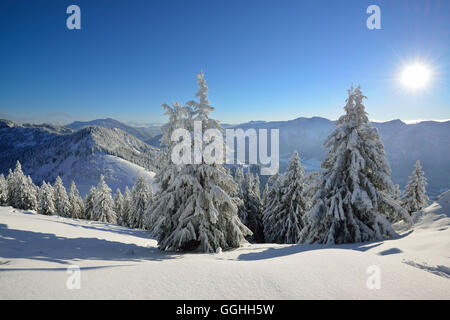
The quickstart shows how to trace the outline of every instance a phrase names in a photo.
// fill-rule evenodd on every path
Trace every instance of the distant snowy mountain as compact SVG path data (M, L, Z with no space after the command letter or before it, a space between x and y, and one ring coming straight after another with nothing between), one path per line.
M0 171L6 174L9 168L14 168L17 160L21 161L24 172L30 175L37 184L44 180L52 182L59 174L68 188L72 180L76 182L82 195L87 193L91 185L96 185L102 173L105 177L107 182L114 191L118 188L124 189L126 185L131 186L139 174L151 181L155 171L154 160L157 150L131 135L119 129L109 129L101 127L88 127L76 131L64 127L40 125L19 125L10 121L0 120Z
M160 126L149 126L143 127L131 126L110 118L105 119L100 119L84 122L77 121L70 124L66 125L66 127L74 130L77 130L91 126L97 126L110 129L119 129L126 132L131 135L145 142L147 142L160 133Z
M400 184L401 189L405 186L416 160L420 160L429 182L428 189L431 196L436 196L450 187L450 121L444 122L426 121L413 124L407 124L399 120L384 122L372 122L378 130L385 146L385 150L392 169L392 175L394 182ZM286 168L288 159L294 150L298 151L302 158L303 164L307 166L307 170L317 170L327 151L322 144L335 126L335 122L321 117L305 118L301 117L290 121L275 121L271 122L255 121L233 126L234 128L279 129L280 137L280 167L282 171Z

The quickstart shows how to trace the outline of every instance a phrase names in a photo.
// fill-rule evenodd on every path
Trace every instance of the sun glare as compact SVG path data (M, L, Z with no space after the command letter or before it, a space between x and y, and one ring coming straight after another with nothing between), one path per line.
M422 88L426 86L430 79L430 73L429 69L425 66L421 64L415 64L406 67L403 71L401 76L401 80L403 85L411 89L417 89Z

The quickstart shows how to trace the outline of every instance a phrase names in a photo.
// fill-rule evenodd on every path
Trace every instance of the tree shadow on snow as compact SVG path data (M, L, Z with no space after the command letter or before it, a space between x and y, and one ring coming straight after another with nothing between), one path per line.
M263 251L259 252L254 252L250 253L242 254L237 257L237 260L244 261L250 261L270 259L275 258L292 255L315 250L338 249L349 250L354 250L362 252L369 250L378 246L384 242L380 242L372 244L368 243L353 244L333 245L318 245L296 244L289 246L277 248L269 248Z
M89 220L67 218L55 215L53 216L59 219L51 220L51 222L59 223L79 228L84 228L89 230L109 232L125 235L135 236L140 238L151 239L148 231L140 229L132 229L113 224ZM37 219L41 219L43 217L53 217L51 216L43 215L39 215L35 213L31 212L23 212L27 214L35 214Z
M151 239L148 231L139 229L132 229L124 227L117 225L99 222L95 221L83 220L78 220L84 222L83 224L71 223L73 222L62 220L55 221L55 222L64 224L76 227L79 227L91 230L98 231L110 232L138 237L140 238Z
M22 258L66 264L70 264L77 260L99 260L122 261L160 261L177 258L176 255L163 252L155 247L147 247L131 244L95 238L68 238L57 236L54 234L12 229L10 229L4 224L0 224L0 257L5 259L12 258Z
M237 260L244 261L262 260L286 256L314 250L338 249L347 250L354 250L364 252L386 243L404 238L413 233L413 229L407 232L394 238L377 241L362 243L331 245L324 245L316 244L312 245L302 244L294 244L290 246L285 246L278 248L269 248L263 251L242 254L237 257ZM385 255L401 253L402 251L396 248L392 248L378 253L380 255Z

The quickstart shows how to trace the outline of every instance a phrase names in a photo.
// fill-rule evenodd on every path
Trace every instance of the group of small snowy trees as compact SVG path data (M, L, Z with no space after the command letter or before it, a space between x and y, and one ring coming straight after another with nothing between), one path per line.
M264 236L262 220L262 215L263 205L260 190L260 180L258 175L254 176L249 169L244 176L243 167L238 167L235 172L234 177L236 183L238 187L238 191L237 196L241 201L238 206L238 213L239 217L246 227L247 226L252 233L253 234L245 238L248 240L260 243L264 242Z
M304 167L301 166L298 153L294 151L294 154L290 161L289 167L282 177L278 174L272 177L270 181L271 187L268 191L264 201L265 205L263 214L264 230L264 234L267 242L280 243L298 243L301 229L306 225L303 221L303 217L306 211L310 207L309 199L305 194L307 185L306 183Z
M58 215L71 218L92 220L110 223L117 223L124 226L135 228L143 228L144 215L152 199L152 190L150 186L142 177L138 178L131 193L127 186L123 196L118 188L114 201L111 194L111 190L102 175L97 187L92 186L84 202L73 180L68 195L61 178L57 177L53 185L43 181L40 187L34 185L31 178L23 173L19 160L14 171L9 170L7 178L0 174L0 205L5 206L9 205L16 208L26 210L35 210L42 215Z

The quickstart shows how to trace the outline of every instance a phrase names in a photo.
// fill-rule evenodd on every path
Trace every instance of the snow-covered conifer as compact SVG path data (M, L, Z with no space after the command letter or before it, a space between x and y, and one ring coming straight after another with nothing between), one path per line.
M28 175L26 178L28 187L28 191L25 195L25 199L24 202L26 203L25 207L26 207L30 210L37 210L38 206L38 194L39 188L33 183L32 178Z
M314 205L303 218L306 224L300 235L300 241L307 243L324 243L331 244L350 243L377 240L396 235L388 220L391 216L400 215L409 223L411 222L407 212L398 205L390 196L393 190L393 186L390 175L391 170L385 156L384 147L377 130L370 123L362 101L365 97L359 88L350 90L345 108L346 114L340 117L334 130L326 140L324 145L330 150L320 166L324 169L319 182L319 187L314 197Z
M214 164L199 164L175 165L168 157L168 162L164 170L160 170L155 177L155 182L160 186L152 204L149 206L146 224L157 238L159 248L168 251L195 250L214 253L218 250L238 247L245 241L244 237L252 233L242 224L237 214L237 204L238 200L231 197L237 193L237 185L222 165ZM167 147L165 153L169 156L174 146L170 140L173 130L181 127L193 133L193 125L192 120L202 121L203 131L210 128L221 129L217 121L209 118L209 113L213 110L207 98L207 88L203 73L197 76L200 89L196 96L200 98L200 102L194 101L188 102L185 108L175 104L173 108L163 105L170 117L168 124L164 126L164 134L161 140Z
M94 195L93 200L94 207L93 208L94 220L102 222L112 223L116 223L117 219L116 214L114 210L114 202L112 198L111 191L109 187L106 183L103 175L102 175L99 182Z
M262 196L262 206L264 209L266 202L266 200L268 196L269 190L269 185L267 182L264 186L264 188Z
M405 188L404 194L399 203L411 214L424 208L428 205L429 199L426 194L426 190L427 180L422 169L421 162L417 160L412 174L409 178L409 181Z
M245 180L242 166L240 166L236 168L234 176L235 182L237 183L238 187L238 195L242 200L243 198L243 189L245 184Z
M259 243L264 242L264 236L262 218L262 210L263 210L260 197L259 190L256 192L255 184L255 180L253 174L248 170L245 175L244 202L244 207L242 213L241 219L246 226L252 231L253 235L247 239L255 242Z
M290 161L289 166L285 174L282 183L279 187L278 201L266 207L263 214L264 230L265 238L267 242L276 243L297 243L299 240L300 233L304 226L303 217L309 206L309 201L304 193L307 186L305 180L304 169L301 165L298 153L295 151Z
M254 194L256 195L260 202L261 202L261 196L260 183L260 179L258 174L255 174L254 185Z
M96 188L93 186L91 186L89 193L86 195L84 203L85 209L85 218L88 220L93 220L95 219L94 206L94 200L96 192Z
M401 197L401 193L399 184L395 184L394 189L392 196L392 199L396 201L399 201Z
M43 181L41 187L39 188L38 201L38 213L45 215L51 215L55 213L56 209L55 210L54 199L54 192L53 188L50 184Z
M79 194L78 190L76 186L75 181L72 181L72 182L69 195L70 211L70 215L72 218L79 219L84 219L85 217L84 207L84 203L82 199Z
M118 225L123 225L122 216L123 209L123 205L124 199L122 194L119 188L118 189L117 187L116 192L113 198L114 202L114 211L116 212L117 222Z
M8 187L7 182L3 174L0 174L0 206L7 206L8 204Z
M144 216L146 213L148 207L152 200L153 196L152 190L148 183L140 175L136 181L132 189L131 194L132 199L131 204L130 211L128 217L128 224L130 228L144 228Z
M54 186L53 184L54 196L54 201L56 212L59 215L65 217L70 217L70 204L66 189L63 184L62 179L58 176L55 181Z
M131 192L128 187L126 185L125 190L123 196L122 210L120 214L120 225L128 227L128 223L129 215L131 210L132 202L132 197Z
M7 180L9 200L9 205L19 209L28 210L33 210L37 208L37 199L36 188L32 182L31 178L25 176L22 170L21 164L18 160L14 171L9 173Z

